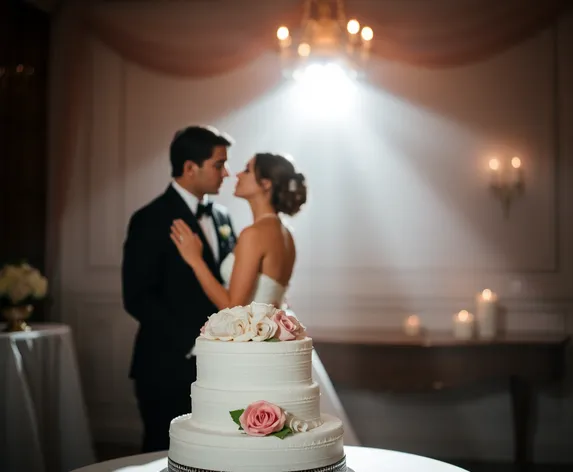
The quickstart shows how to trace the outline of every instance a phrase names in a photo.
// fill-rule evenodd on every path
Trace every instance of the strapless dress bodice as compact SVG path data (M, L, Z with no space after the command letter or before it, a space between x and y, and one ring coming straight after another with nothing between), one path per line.
M283 303L287 288L272 278L264 274L259 274L254 288L254 292L252 297L252 301L260 303L265 303L274 305L278 307ZM220 272L226 286L228 287L233 269L235 258L234 253L229 253L220 265Z

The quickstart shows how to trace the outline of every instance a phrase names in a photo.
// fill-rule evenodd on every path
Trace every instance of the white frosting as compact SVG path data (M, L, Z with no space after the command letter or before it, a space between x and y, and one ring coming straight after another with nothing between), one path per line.
M203 338L197 338L194 352L197 357L197 381L202 387L230 391L258 391L269 388L278 389L294 387L310 386L312 382L312 341L310 337L299 341L277 342L254 342L216 341Z
M309 470L334 464L344 457L342 424L339 419L324 415L322 425L308 432L291 435L281 440L273 436L261 437L248 436L240 432L223 434L206 431L195 427L190 420L192 415L185 415L174 420L171 424L169 458L180 465L214 471L243 472L280 472Z
M260 400L264 400L279 406L295 417L320 424L320 394L318 384L314 383L308 386L277 390L278 389L264 389L244 391L222 390L206 388L196 382L192 385L191 392L193 417L192 422L195 426L220 432L237 430L237 425L230 420L230 411L246 408L250 404Z
M192 414L177 418L171 423L169 458L180 465L215 471L244 472L277 472L309 470L334 464L344 457L342 422L337 418L320 414L319 398L320 394L319 386L312 380L312 339L308 337L302 340L281 342L242 342L209 340L201 337L196 340L195 351L197 358L197 381L191 385ZM296 425L298 432L281 439L273 436L255 437L246 435L231 418L230 411L246 408L250 404L261 399L277 405L288 413L289 424Z

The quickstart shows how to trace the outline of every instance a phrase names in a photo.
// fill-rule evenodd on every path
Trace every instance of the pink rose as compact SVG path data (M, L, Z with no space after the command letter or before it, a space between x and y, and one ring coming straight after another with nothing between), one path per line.
M208 322L209 321L205 322L205 324L201 327L200 332L201 335L205 334L206 327L207 327Z
M303 338L305 335L305 328L295 316L287 315L283 309L274 314L272 319L278 326L277 332L275 335L279 340L284 341L299 339Z
M266 436L283 429L286 421L286 416L280 407L265 401L258 401L249 405L242 414L239 419L242 428L248 435L255 436Z

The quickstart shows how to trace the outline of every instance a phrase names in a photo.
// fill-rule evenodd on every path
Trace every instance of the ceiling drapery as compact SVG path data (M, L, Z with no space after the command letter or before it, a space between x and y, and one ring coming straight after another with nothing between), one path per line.
M302 0L279 0L267 1L237 0L199 1L188 0L175 2L155 1L118 1L98 2L84 11L85 19L92 33L127 59L148 68L183 76L201 76L219 74L250 61L267 51L277 50L276 28L285 23L291 30L299 25L302 15ZM446 67L462 65L494 55L534 34L551 23L562 10L572 3L567 0L411 0L406 1L386 0L347 0L345 4L348 17L356 17L362 24L373 26L375 34L371 52L378 57L422 67Z

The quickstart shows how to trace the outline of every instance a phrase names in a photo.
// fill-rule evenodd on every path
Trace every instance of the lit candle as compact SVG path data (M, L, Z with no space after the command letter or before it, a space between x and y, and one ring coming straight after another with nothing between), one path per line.
M366 60L369 58L369 54L371 46L371 42L373 38L373 32L372 28L366 26L362 28L361 35L362 42L361 57L362 60Z
M347 30L350 41L351 44L355 44L357 41L357 36L360 30L360 24L357 20L353 19L352 19L348 21L347 26Z
M279 40L279 44L281 49L281 55L284 59L288 54L288 49L291 44L291 38L289 30L286 26L280 26L277 31L277 39Z
M485 289L476 296L476 319L478 335L480 338L489 339L496 337L497 332L497 295L489 289Z
M491 186L496 187L500 185L500 180L501 168L500 161L496 158L492 158L489 162L489 168L491 172Z
M458 313L454 315L453 334L456 339L468 340L473 338L474 330L474 315L465 310L463 310Z
M511 175L511 181L513 185L520 185L522 181L522 176L521 159L518 157L513 157L511 161L512 170Z
M405 319L404 324L404 332L409 336L418 336L421 331L421 323L420 318L416 315L410 315Z

